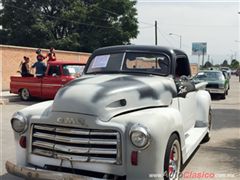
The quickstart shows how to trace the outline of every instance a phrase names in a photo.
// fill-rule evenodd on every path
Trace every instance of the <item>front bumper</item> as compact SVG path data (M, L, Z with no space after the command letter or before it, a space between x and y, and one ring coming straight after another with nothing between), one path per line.
M57 180L55 179L62 180L101 180L97 178L94 178L78 175L71 174L67 173L63 173L52 171L44 170L35 168L25 167L18 166L8 161L7 161L5 165L7 172L16 176L21 177L25 179L44 180Z
M209 91L209 93L214 94L224 94L225 93L225 89L221 88L222 89L218 88L219 89L215 88L206 88L207 91Z

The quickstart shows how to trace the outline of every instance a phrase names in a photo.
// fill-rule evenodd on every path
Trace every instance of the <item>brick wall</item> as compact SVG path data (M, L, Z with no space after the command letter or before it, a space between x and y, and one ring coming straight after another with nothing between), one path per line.
M30 65L36 62L36 48L22 47L16 46L0 45L0 90L9 90L10 82L10 76L15 75L21 75L16 71L20 70L20 64L23 59L23 56L26 56L30 58ZM89 53L85 53L68 51L63 51L55 50L56 54L57 60L72 61L78 62L85 63L90 55ZM42 49L42 51L44 55L48 53L49 49Z
M191 69L191 72L192 76L197 74L199 70L199 68L198 64L192 64L190 65Z

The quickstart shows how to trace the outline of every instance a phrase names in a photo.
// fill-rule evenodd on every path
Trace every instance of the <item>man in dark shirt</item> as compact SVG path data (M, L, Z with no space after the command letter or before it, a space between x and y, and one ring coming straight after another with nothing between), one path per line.
M33 64L32 67L32 68L36 68L36 75L37 77L41 77L45 75L46 67L46 65L40 60L39 60Z
M29 62L29 58L25 56L23 57L24 59L24 61L21 66L21 73L22 77L33 77L33 76L30 72Z
M36 68L36 72L35 73L37 77L41 77L45 75L46 67L45 63L42 62L46 57L43 56L42 53L41 49L37 49L36 51L37 57L36 56L37 62L35 62L32 66L32 68Z

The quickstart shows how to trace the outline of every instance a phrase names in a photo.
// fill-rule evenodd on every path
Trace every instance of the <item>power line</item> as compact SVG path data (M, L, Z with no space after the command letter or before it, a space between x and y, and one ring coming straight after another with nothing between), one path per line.
M143 24L152 26L152 27L156 26L154 24L141 21L138 21L138 22Z
M165 24L171 26L183 26L187 27L185 26L192 27L239 27L237 25L225 24L214 24L216 25L212 24L207 24L209 25L205 24L206 25L198 24L173 24L162 22L162 24Z
M115 12L102 8L97 6L91 5L92 6L88 6L86 7L91 7L102 10L103 11L110 13L110 14L120 16L120 15Z
M159 32L166 41L167 41L172 47L173 45L165 36L160 30L159 26L158 29Z
M70 20L65 18L61 18L45 14L41 12L41 14L47 17L48 17L59 20L63 21L77 24L82 25L90 26L95 27L109 29L114 29L119 31L121 30L119 30L114 27L105 26L99 25L95 25L87 23L80 22L78 21ZM4 3L4 5L20 10L25 12L29 13L30 11L23 8L8 4L9 3Z

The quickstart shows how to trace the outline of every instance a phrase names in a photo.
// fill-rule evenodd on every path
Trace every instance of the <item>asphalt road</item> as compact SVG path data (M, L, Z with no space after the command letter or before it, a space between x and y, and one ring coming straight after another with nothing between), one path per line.
M190 160L185 164L185 168L183 170L183 179L207 179L226 180L235 180L240 179L240 84L237 78L233 76L231 80L231 87L229 94L225 100L221 100L216 97L213 97L212 105L213 113L213 123L211 140L208 143L200 145L192 156ZM4 165L6 160L9 160L15 162L16 157L15 152L15 147L13 139L13 134L9 122L12 114L16 111L35 103L35 101L29 102L23 102L19 101L9 103L5 105L0 105L0 117L2 117L0 123L0 130L1 134L0 143L1 154L0 169L0 179L5 180L19 180L22 178L17 178L6 173Z

